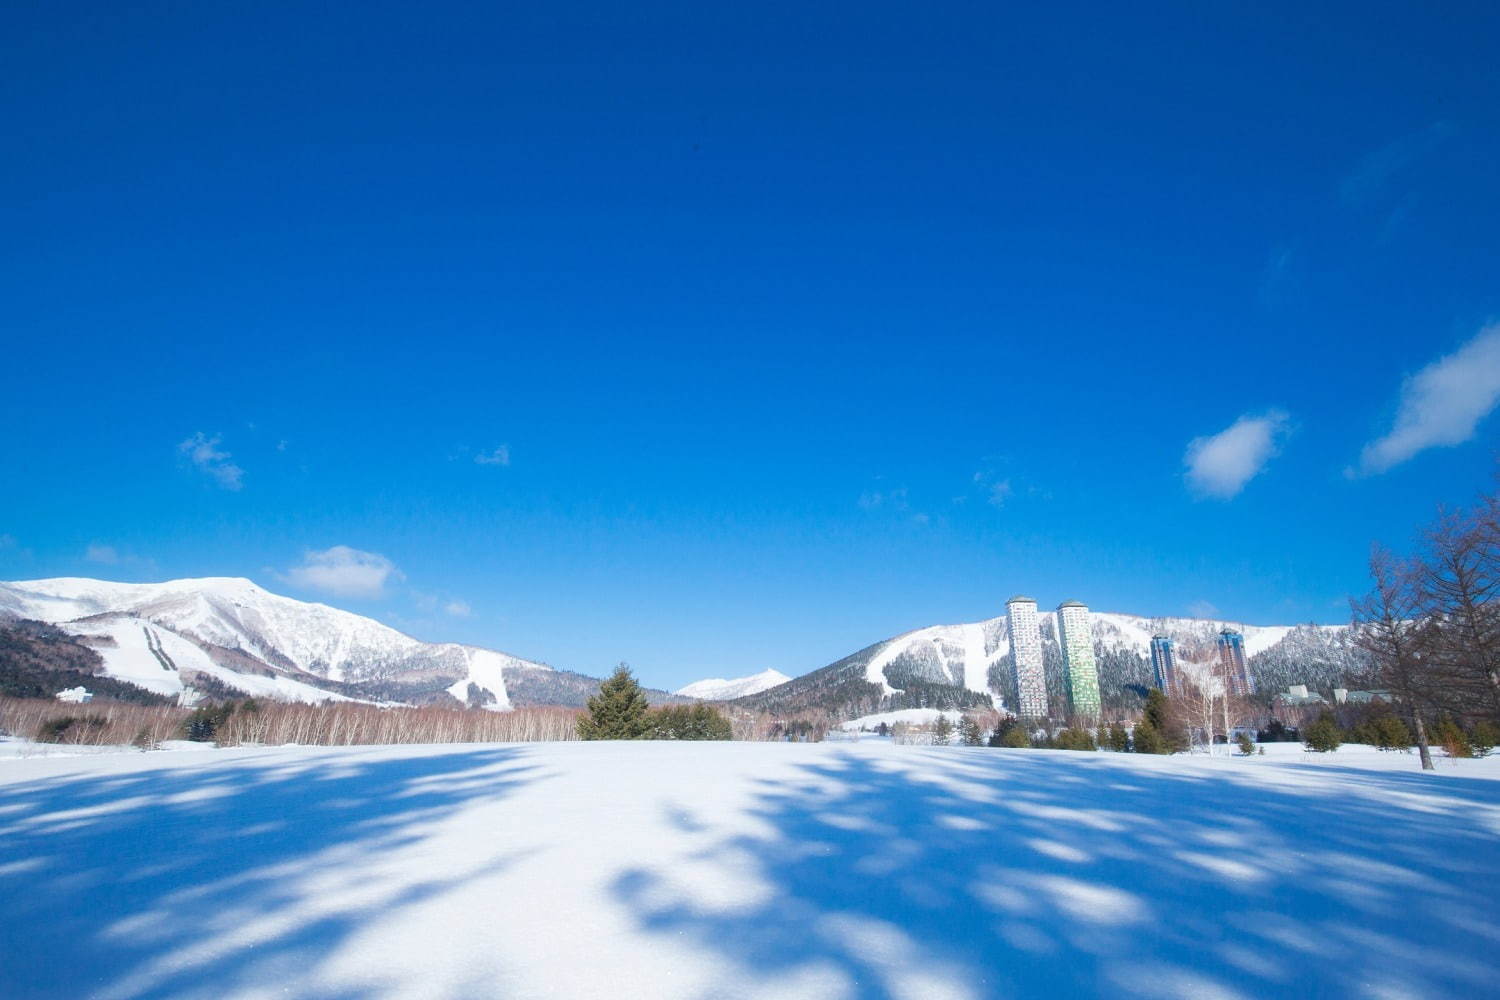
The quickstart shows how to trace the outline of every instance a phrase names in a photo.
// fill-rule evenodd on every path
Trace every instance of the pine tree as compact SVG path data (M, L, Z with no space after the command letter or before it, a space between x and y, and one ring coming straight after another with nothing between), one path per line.
M599 694L588 699L588 715L579 719L576 729L581 740L601 740L640 739L647 735L651 725L648 702L627 664L621 663L609 678L602 682Z
M1303 740L1306 750L1314 752L1335 752L1342 743L1342 733L1330 712L1324 711L1314 722L1306 727L1303 732Z
M954 730L953 724L949 720L945 713L940 713L934 725L934 745L945 746L949 744Z
M1181 726L1176 725L1173 721L1172 704L1161 690L1153 688L1149 691L1144 710L1143 722L1148 722L1154 732L1156 749L1138 752L1161 753L1175 753L1186 749L1187 742Z
M1025 726L1018 723L1009 727L1001 737L1000 745L1007 748L1029 748L1033 745Z
M1160 754L1169 752L1165 747L1161 736L1148 713L1135 725L1132 741L1133 752L1145 754Z
M1130 748L1130 738L1122 723L1116 722L1111 725L1108 734L1110 748L1116 752L1128 752Z
M1254 755L1256 750L1254 742L1248 733L1241 731L1237 737L1237 741L1240 754L1246 756Z
M1409 730L1399 718L1391 714L1384 714L1375 719L1370 725L1375 744L1380 750L1394 750L1409 751L1412 745L1412 740Z
M958 732L961 744L965 746L981 746L983 741L983 733L977 720L969 716L963 716L958 725Z

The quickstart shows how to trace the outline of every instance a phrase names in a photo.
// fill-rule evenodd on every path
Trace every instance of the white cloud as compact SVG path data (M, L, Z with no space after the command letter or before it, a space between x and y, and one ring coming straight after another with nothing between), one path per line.
M443 610L449 615L455 617L468 617L471 613L471 607L466 601L454 599L446 603Z
M1289 415L1277 409L1258 415L1244 415L1223 431L1211 436L1196 438L1189 443L1184 458L1189 486L1197 495L1228 500L1239 494L1248 482L1263 470L1266 464L1279 452L1281 443L1290 428Z
M231 454L219 449L221 438L217 435L210 438L200 431L178 445L179 452L187 456L192 463L224 489L236 491L242 488L243 470L231 461Z
M405 578L386 556L339 545L321 551L310 550L305 553L302 564L288 570L284 578L298 586L344 597L378 598L383 596L387 582Z
M1479 422L1500 403L1500 321L1482 328L1477 335L1453 353L1435 361L1403 382L1393 428L1384 436L1364 446L1357 472L1367 475L1385 472L1429 447L1458 445L1472 438Z
M484 465L509 466L510 462L510 451L508 445L503 444L498 446L489 452L482 452L475 455L474 460L476 464Z
M114 547L97 543L93 543L88 546L84 557L86 561L109 565L120 563L120 555Z

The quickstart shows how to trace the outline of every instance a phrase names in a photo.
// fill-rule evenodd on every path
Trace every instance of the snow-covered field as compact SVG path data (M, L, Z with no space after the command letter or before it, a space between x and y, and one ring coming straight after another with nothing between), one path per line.
M1492 997L1500 978L1500 760L1440 762L1438 774L1418 774L1414 756L1368 753L1235 759L904 747L868 741L839 745L610 743L96 754L0 760L0 995L7 998L704 997Z

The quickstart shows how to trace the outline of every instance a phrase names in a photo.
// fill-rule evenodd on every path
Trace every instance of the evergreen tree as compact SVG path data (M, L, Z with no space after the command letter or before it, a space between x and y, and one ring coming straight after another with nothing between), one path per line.
M1148 714L1135 725L1132 741L1133 752L1145 754L1161 754L1169 752L1166 748L1159 732Z
M1182 728L1173 721L1172 703L1160 689L1152 688L1148 693L1143 720L1149 722L1156 738L1158 749L1141 752L1162 753L1173 753L1183 751L1187 746L1186 735Z
M958 726L958 733L963 746L981 746L983 742L983 733L977 720L969 716L964 716Z
M1108 734L1108 740L1111 749L1116 752L1130 752L1130 738L1128 733L1121 723L1116 722L1111 725Z
M1487 720L1481 720L1472 727L1470 734L1470 741L1476 756L1485 757L1496 745L1500 745L1500 728Z
M601 740L641 739L650 731L649 705L646 698L627 664L621 663L609 678L602 682L599 694L588 699L588 715L578 719L577 730L581 740Z
M946 746L950 743L954 730L953 724L948 719L946 713L940 713L934 725L933 738L934 745Z
M1240 754L1246 756L1254 755L1256 750L1254 742L1248 733L1241 731L1237 737L1237 741Z
M1081 751L1096 751L1097 747L1093 736L1087 728L1065 728L1058 733L1055 739L1055 744L1058 749Z
M1375 718L1369 725L1375 746L1382 750L1394 750L1409 751L1412 745L1412 739L1409 731L1403 722L1396 715L1386 714Z
M1000 745L1007 748L1029 748L1033 745L1025 726L1018 724L1011 724L1002 735Z
M1303 732L1303 740L1306 750L1314 752L1335 752L1342 743L1342 733L1330 712L1324 711L1314 722L1306 727Z
M702 703L690 705L669 705L658 708L649 713L647 738L665 740L728 740L732 738L731 722L713 706Z

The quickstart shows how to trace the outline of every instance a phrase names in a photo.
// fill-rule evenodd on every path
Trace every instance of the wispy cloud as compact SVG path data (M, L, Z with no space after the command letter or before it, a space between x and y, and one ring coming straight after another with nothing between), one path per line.
M243 470L238 465L233 463L231 454L220 449L221 438L217 435L210 437L200 431L179 444L178 449L195 467L208 476L222 488L236 492L242 488Z
M1438 121L1420 130L1402 137L1365 156L1354 169L1340 182L1340 194L1349 203L1364 204L1373 200L1390 186L1398 175L1440 146L1455 130L1452 122Z
M1279 453L1281 444L1290 429L1290 420L1287 414L1277 409L1262 414L1242 416L1226 429L1214 435L1196 438L1189 442L1184 458L1187 482L1192 491L1199 496L1226 500L1237 496L1249 481L1261 472L1269 461Z
M470 604L466 601L454 599L447 602L444 606L445 613L453 617L469 617L472 611Z
M987 474L982 472L975 472L973 480L983 495L986 503L997 508L1003 507L1008 499L1013 495L1014 489L1009 478L999 479L987 478Z
M107 565L115 565L121 561L120 555L114 547L98 543L88 545L84 555L86 561Z
M511 456L508 444L502 444L489 451L476 454L473 461L477 464L491 466L510 466Z
M1283 305L1290 299L1298 283L1302 267L1301 256L1297 250L1291 247L1282 247L1272 252L1264 268L1259 289L1259 298L1262 305L1268 308L1274 308Z
M403 580L404 576L389 559L382 555L339 545L327 549L306 551L302 564L288 569L283 578L300 587L343 597L372 598L384 597L387 583Z
M1474 436L1478 423L1500 403L1500 322L1488 324L1455 352L1433 362L1404 381L1393 426L1388 433L1364 446L1357 470L1350 470L1350 475L1382 473L1431 447L1460 445Z
M860 495L858 502L861 508L867 510L887 509L905 513L910 507L907 488L903 486L880 490L867 490Z

